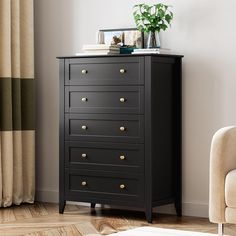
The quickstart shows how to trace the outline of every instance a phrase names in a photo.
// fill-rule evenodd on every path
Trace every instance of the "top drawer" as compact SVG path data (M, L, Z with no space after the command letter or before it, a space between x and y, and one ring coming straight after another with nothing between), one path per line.
M136 57L130 58L124 57L116 58L111 57L107 58L81 58L67 59L65 65L65 84L68 85L140 85L144 84L144 61L142 57Z

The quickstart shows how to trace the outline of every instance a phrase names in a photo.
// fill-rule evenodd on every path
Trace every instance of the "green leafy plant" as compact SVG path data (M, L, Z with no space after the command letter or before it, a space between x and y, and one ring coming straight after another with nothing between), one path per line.
M171 22L173 18L173 13L169 10L170 6L161 3L153 5L149 5L142 3L144 4L139 4L134 6L134 10L133 14L136 25L138 29L139 30L143 32L159 32L162 30L166 31L165 30L170 26L171 26Z

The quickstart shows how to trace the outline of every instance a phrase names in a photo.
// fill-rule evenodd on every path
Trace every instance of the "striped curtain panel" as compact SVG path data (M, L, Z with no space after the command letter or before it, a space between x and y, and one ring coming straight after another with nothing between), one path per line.
M15 204L18 205L23 202L34 203L35 187L35 122L34 73L33 12L33 0L0 0L0 206L5 207Z

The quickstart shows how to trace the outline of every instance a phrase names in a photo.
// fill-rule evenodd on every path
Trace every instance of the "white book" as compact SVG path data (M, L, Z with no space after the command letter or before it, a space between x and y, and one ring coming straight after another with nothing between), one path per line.
M79 56L93 55L97 56L95 55L117 55L121 53L115 52L117 53L113 52L83 52L81 53L77 53L74 55Z
M86 48L81 49L84 51L120 51L120 48L111 48L107 49L101 48L100 49L96 48L98 49Z
M148 49L148 48L146 49L134 49L134 52L131 54L170 54L171 52L171 50L170 49L162 48L152 48Z
M111 49L109 50L104 49L100 50L85 50L82 52L87 53L110 53L108 52L113 53L120 53L120 50L115 50Z
M108 55L113 54L114 55L115 54L116 55L121 53L117 52L84 52L84 54L91 55Z
M83 45L82 50L99 50L110 49L119 50L120 46L116 45L99 44L91 44L89 45Z
M160 54L160 51L145 51L143 52L132 52L132 54Z
M134 49L134 52L150 52L163 51L163 52L166 51L170 51L170 49L164 48L146 48L142 49Z
M144 49L134 49L134 52L154 52L159 51L159 48L152 48L148 49L150 48L146 48Z

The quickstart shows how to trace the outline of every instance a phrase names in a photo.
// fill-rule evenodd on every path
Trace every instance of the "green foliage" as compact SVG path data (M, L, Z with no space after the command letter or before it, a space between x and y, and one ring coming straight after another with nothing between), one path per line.
M173 13L169 10L170 6L161 3L153 5L149 5L142 3L144 4L139 4L134 6L134 10L133 14L136 25L138 29L139 30L143 32L152 32L164 30L165 31L170 25L171 27L171 22L173 18Z

